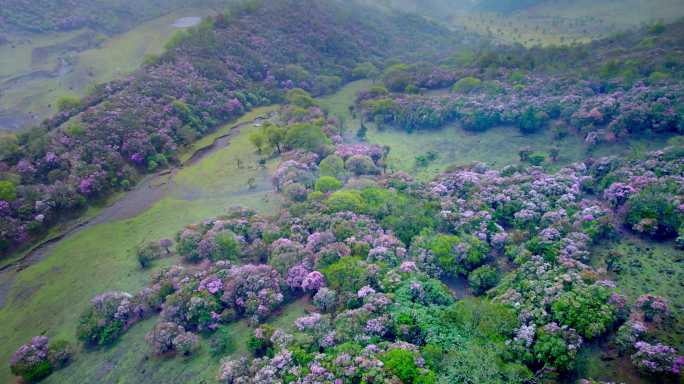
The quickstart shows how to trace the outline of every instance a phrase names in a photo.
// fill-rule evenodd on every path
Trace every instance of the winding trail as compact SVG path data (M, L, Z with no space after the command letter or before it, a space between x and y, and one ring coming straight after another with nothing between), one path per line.
M90 227L111 222L132 218L140 214L171 193L177 190L174 178L178 171L183 168L195 165L208 156L228 146L233 138L239 134L242 128L250 126L272 117L274 113L270 113L264 116L259 116L253 120L234 125L229 132L214 139L212 143L208 145L195 150L190 158L177 166L145 177L131 190L111 204L104 208L96 215L90 218L79 220L59 234L38 244L31 250L17 260L0 267L0 308L3 308L8 295L13 285L17 273L26 268L41 261L50 254L58 243ZM250 193L268 192L273 190L269 183L261 183L257 188L246 191L238 191L231 195L237 197Z

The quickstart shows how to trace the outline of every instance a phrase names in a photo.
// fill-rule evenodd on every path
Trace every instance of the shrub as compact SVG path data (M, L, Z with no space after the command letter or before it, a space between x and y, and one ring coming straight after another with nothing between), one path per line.
M80 317L77 329L77 338L89 345L97 345L101 346L110 344L120 336L130 324L137 320L137 315L133 312L132 296L126 293L120 292L108 292L97 296L91 300L90 305Z
M337 294L334 290L324 287L323 287L314 295L313 300L314 305L322 312L331 312L335 309L337 302Z
M539 166L543 164L546 160L546 155L543 153L537 152L530 154L527 160L530 164L537 166Z
M19 376L29 383L38 381L46 377L51 373L53 368L48 358L49 354L49 349L48 345L49 339L45 336L37 336L32 339L30 343L23 345L15 352L10 360L10 367L11 371L14 375Z
M145 339L152 348L154 354L158 355L162 355L170 353L180 353L184 355L189 355L198 348L199 344L197 336L190 332L186 332L182 326L171 322L160 322L146 335Z
M497 284L498 280L498 275L496 269L491 266L488 265L477 268L468 274L468 282L470 287L475 294L481 294L492 288Z
M266 146L268 142L268 140L265 133L263 132L253 132L249 135L249 139L252 144L256 147L258 152L261 153Z
M460 79L454 84L452 88L452 92L457 93L461 93L466 94L476 90L480 88L482 84L481 80L477 78L468 76Z
M522 133L527 134L533 133L538 131L545 126L549 119L549 117L544 111L538 110L533 107L528 107L525 111L520 117L518 121L518 126Z
M574 366L575 359L581 343L581 339L575 332L570 329L561 329L555 323L551 323L540 329L533 349L536 360L542 364L546 364L556 368L562 371L570 371Z
M388 89L394 92L401 92L405 91L407 86L411 84L415 81L414 77L411 72L411 66L404 64L395 64L385 70L382 76L382 81Z
M352 71L352 77L356 79L371 79L375 78L379 75L379 71L375 65L366 61L365 63L361 63L354 67Z
M319 165L320 175L325 176L333 177L338 179L342 179L345 173L344 162L342 158L336 154L332 154L323 159Z
M368 272L360 263L360 259L353 257L345 257L333 264L322 270L329 287L334 290L340 292L355 293L364 286L368 284L369 277Z
M585 288L576 289L563 293L552 305L552 311L553 317L563 325L566 325L575 329L583 336L589 339L599 336L609 330L617 318L617 309L612 305L608 303L612 292L608 288L596 285Z
M237 261L241 255L241 246L235 235L232 231L222 231L215 235L214 239L216 247L215 252L212 253L211 258L213 260L224 260Z
M56 103L58 111L63 112L78 108L82 105L80 99L76 96L63 96L58 99Z
M639 321L628 321L618 328L615 339L615 343L621 355L628 354L632 354L635 350L635 343L640 340L645 333L647 329L646 325Z
M673 195L676 193L676 186L670 185L655 185L644 189L639 193L630 197L627 202L627 208L626 223L630 225L633 230L655 237L670 238L676 237L680 228L684 225L684 211L677 205Z
M365 203L361 196L360 192L353 190L343 190L335 192L326 199L325 204L331 212L337 212L350 211L358 213L364 212L366 208Z
M292 201L298 202L302 202L306 200L308 193L306 186L301 183L292 183L285 186L283 190L283 194Z
M431 162L436 160L438 158L438 154L434 151L430 151L425 154L416 156L415 161L416 159L416 166L420 168L424 168L428 166Z
M256 357L260 357L267 356L272 357L274 354L273 348L274 346L271 340L274 331L272 327L265 325L256 329L247 342L247 346L250 352Z
M400 379L403 383L410 384L415 382L416 377L418 374L418 368L415 362L414 353L404 349L393 349L385 353L381 358L384 364L386 370L387 370Z
M433 238L429 243L429 247L436 257L439 265L447 274L452 274L465 273L476 268L482 264L486 258L489 251L487 244L471 235L465 235L462 237L440 234Z
M342 187L342 183L334 177L328 176L321 176L316 182L315 186L315 190L325 193L336 191Z
M8 202L12 202L16 200L16 189L15 185L12 181L8 180L0 180L0 199Z
M190 262L196 262L202 259L199 251L199 244L202 239L200 234L197 231L187 228L178 233L176 237L176 245L177 253L187 261Z
M48 359L54 371L55 370L60 369L66 366L70 363L73 353L73 347L68 341L64 340L55 340L49 344L48 353Z
M418 303L425 306L436 305L446 306L453 303L453 297L447 286L440 281L435 279L426 279L421 281L413 280L406 280L395 292L397 301L401 303Z
M684 357L680 356L674 348L659 343L654 345L643 341L635 343L636 351L631 357L633 364L640 370L646 373L658 376L679 375L684 365Z
M361 155L354 155L347 159L345 163L345 168L350 172L358 176L363 175L373 175L379 173L379 169L378 169L373 161L369 156Z
M302 89L297 88L291 90L287 92L286 99L290 104L295 105L302 108L309 108L316 105L316 101L313 99L309 93Z
M162 257L164 251L161 246L159 242L150 242L139 246L136 252L138 262L141 268L146 269L151 265L152 261Z

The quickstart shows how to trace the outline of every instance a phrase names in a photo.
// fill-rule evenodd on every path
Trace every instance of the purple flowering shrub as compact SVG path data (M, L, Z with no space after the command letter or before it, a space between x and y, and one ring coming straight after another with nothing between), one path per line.
M53 371L61 368L68 364L72 354L72 350L68 343L61 341L54 341L51 344L47 336L37 336L32 338L31 342L23 345L12 355L9 363L12 374L19 376L24 380L29 383L38 381L49 375Z
M679 355L675 349L669 346L661 344L654 345L643 341L640 341L635 344L636 351L631 357L633 364L639 369L649 374L660 375L680 375L682 367L684 366L684 356Z
M164 355L174 353L179 353L183 355L188 355L198 348L198 340L197 336L190 332L186 332L182 326L169 322L160 322L146 335L145 339L152 348L154 354L159 355Z
M640 314L644 321L658 324L663 322L671 316L671 312L667 300L661 297L649 294L647 294L639 297L634 304L633 313Z
M266 222L263 218L257 216L251 211L246 210L236 212L201 223L188 226L176 235L176 251L183 259L189 262L198 262L203 260L218 261L230 261L235 262L247 260L259 261L265 256L267 245L264 237L272 233L277 233L279 229Z
M132 325L149 313L149 310L144 303L140 300L140 296L133 296L127 293L121 292L106 292L95 297L91 300L90 305L81 316L77 330L77 335L78 339L89 345L97 345L101 346L110 344L115 340Z

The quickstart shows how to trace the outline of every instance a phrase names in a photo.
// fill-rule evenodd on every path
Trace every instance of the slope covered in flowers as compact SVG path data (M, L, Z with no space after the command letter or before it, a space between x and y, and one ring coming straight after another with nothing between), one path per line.
M427 65L418 66L398 65L386 69L382 77L385 88L379 87L359 95L358 108L366 119L381 126L387 125L399 127L408 131L438 128L457 120L468 130L481 131L499 125L516 125L524 135L544 129L554 129L559 136L577 132L590 143L614 141L627 136L655 133L681 133L684 129L682 79L683 22L670 25L658 25L580 46L557 48L500 48L478 52L444 62L441 66ZM436 94L430 90L452 87L450 92Z
M170 44L167 52L127 79L103 85L79 103L67 106L64 111L16 140L11 138L3 139L0 148L0 165L2 193L0 197L0 251L5 252L38 236L67 213L76 212L90 201L107 197L112 191L130 189L140 174L155 171L177 161L179 149L214 129L218 124L239 116L253 107L280 101L287 90L296 87L318 94L329 92L351 78L353 67L362 62L378 62L392 56L407 58L437 54L441 48L450 48L454 35L421 19L405 15L388 16L351 5L340 5L332 1L282 1L264 3L252 2L209 20L186 35L181 35Z
M162 255L172 246L185 263L156 272L150 286L135 294L112 292L96 296L79 321L77 337L90 347L109 345L139 321L158 315L158 322L146 336L150 353L162 358L192 358L198 348L211 348L220 357L223 352L213 335L242 318L252 325L248 355L225 357L215 378L222 383L396 382L401 383L472 382L523 383L536 378L555 381L573 377L577 355L586 344L603 338L649 382L676 381L684 361L675 345L667 345L660 335L677 329L671 318L678 315L665 298L649 294L638 297L625 297L606 269L595 267L591 255L598 246L619 237L623 231L659 241L668 240L681 247L684 239L684 159L680 143L635 160L608 158L583 161L549 175L539 167L516 165L497 171L480 164L459 168L428 183L416 182L407 174L383 172L385 149L365 144L343 144L336 129L337 121L313 106L306 108L291 105L280 110L278 124L263 126L266 137L280 129L284 140L259 149L265 154L281 153L281 162L273 177L273 184L290 202L274 216L261 216L243 209L184 228L173 240L151 241L141 252ZM295 320L288 331L266 324L285 304L304 298L308 314ZM51 367L48 353L22 361L31 344L19 350L13 362ZM446 283L459 278L468 280L468 298L458 300Z

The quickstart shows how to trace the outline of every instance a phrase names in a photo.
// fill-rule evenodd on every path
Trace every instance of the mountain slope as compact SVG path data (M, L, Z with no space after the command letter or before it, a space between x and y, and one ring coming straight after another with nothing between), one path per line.
M102 199L115 190L128 188L142 173L154 171L176 161L179 148L191 143L221 123L239 116L253 107L279 101L289 89L297 87L318 94L329 92L351 78L351 70L360 62L377 62L394 56L407 60L427 59L456 46L455 35L418 17L405 15L385 15L367 8L341 2L308 0L281 0L263 3L252 1L205 22L190 33L179 35L170 43L168 52L127 79L104 85L80 102L67 105L62 112L38 128L19 136L18 140L4 139L0 146L0 171L8 193L0 208L0 250L6 251L39 236L66 213L76 211L90 200Z

